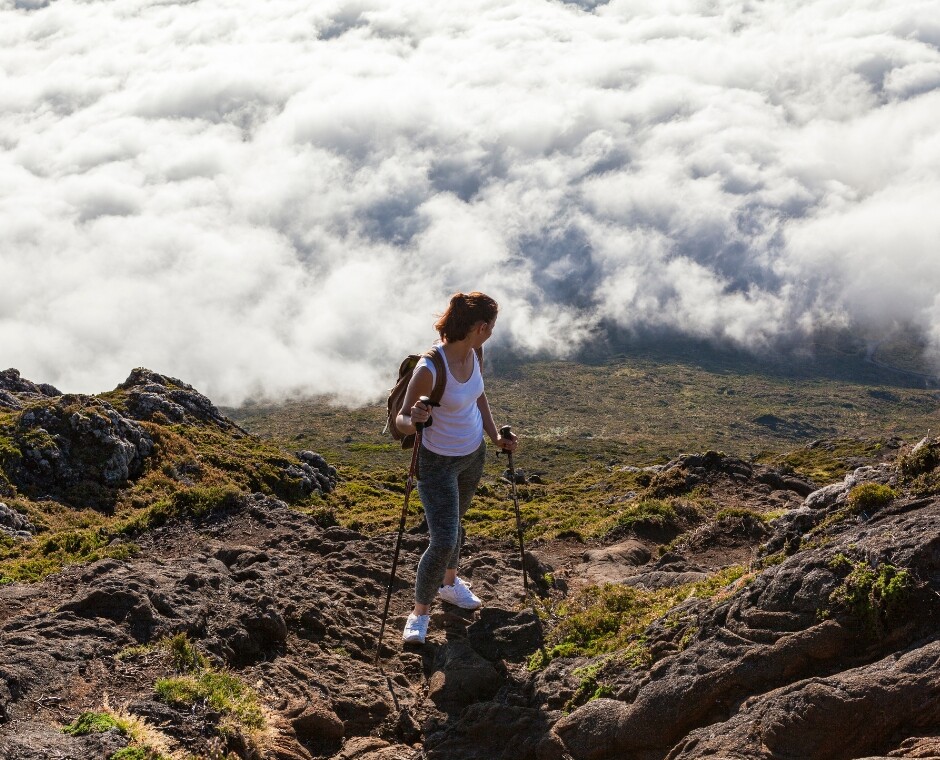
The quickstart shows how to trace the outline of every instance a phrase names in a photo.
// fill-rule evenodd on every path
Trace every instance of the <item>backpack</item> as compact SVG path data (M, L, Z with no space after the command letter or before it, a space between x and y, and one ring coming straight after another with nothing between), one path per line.
M395 420L399 413L403 404L408 386L415 368L422 357L426 357L433 362L435 369L435 382L429 397L432 402L439 404L446 388L447 372L446 365L439 346L434 346L427 352L421 355L411 354L402 361L399 368L397 381L394 387L390 389L387 401L387 421L386 428L395 440L400 441L403 449L413 448L415 440L415 434L406 435L400 432L395 424ZM483 352L482 347L476 350L481 373L483 368ZM426 426L431 425L429 420Z

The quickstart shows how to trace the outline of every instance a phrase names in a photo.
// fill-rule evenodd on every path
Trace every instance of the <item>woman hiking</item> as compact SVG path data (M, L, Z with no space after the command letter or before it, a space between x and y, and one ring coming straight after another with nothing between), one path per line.
M453 294L446 310L434 326L441 338L438 347L448 374L440 405L433 413L433 424L423 429L418 460L417 488L425 512L431 542L419 561L416 575L415 606L408 618L403 633L403 642L424 644L427 634L430 607L436 597L464 609L478 609L483 603L457 574L464 533L461 522L482 475L486 449L484 433L502 450L515 451L516 437L503 438L494 422L485 394L478 352L493 333L499 305L490 297L479 292ZM430 407L418 399L431 396L436 377L434 361L423 357L414 370L395 424L403 434L415 434L417 423L426 423L432 415Z

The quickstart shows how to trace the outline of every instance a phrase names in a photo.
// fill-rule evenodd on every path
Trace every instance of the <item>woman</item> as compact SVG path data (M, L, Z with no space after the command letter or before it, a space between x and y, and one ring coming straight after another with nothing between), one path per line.
M419 562L416 576L415 605L404 627L403 642L424 643L430 618L429 609L436 596L463 609L478 609L483 603L456 574L464 533L460 524L482 475L486 448L483 433L505 451L515 451L517 441L514 435L504 439L500 434L487 402L477 353L493 333L499 306L492 298L478 291L468 294L458 293L451 298L447 309L435 325L441 339L441 351L448 374L440 406L433 413L433 424L424 429L418 454L418 492L423 505L430 534L430 543ZM427 423L432 410L418 399L432 394L436 371L433 362L423 357L415 369L395 424L404 435L416 433L416 423Z

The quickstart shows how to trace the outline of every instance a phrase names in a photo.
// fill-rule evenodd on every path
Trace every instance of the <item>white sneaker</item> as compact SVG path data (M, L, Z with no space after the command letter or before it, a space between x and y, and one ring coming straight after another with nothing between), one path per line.
M430 619L430 615L416 615L412 613L408 617L403 631L402 640L406 643L413 643L424 644L426 639L427 631Z
M482 601L470 589L470 584L468 584L458 577L453 585L442 585L439 589L437 595L444 601L454 605L463 609L473 610L478 609L482 606Z

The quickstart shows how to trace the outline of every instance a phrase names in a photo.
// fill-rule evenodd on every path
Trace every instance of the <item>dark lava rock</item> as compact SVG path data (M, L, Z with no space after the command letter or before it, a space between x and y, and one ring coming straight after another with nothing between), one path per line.
M30 522L26 516L9 507L0 501L0 530L9 535L15 538L29 540L36 531L35 526Z
M19 455L4 458L4 469L11 482L26 493L38 494L59 493L83 483L91 483L107 488L117 487L142 473L144 460L152 453L154 444L149 434L135 421L125 418L109 404L94 397L78 395L60 395L29 407L16 418L12 438L13 445L17 447Z
M883 513L874 524L851 524L824 547L803 551L764 571L730 600L691 615L695 635L684 649L662 657L634 687L627 700L597 699L558 721L544 747L545 757L557 756L559 746L577 760L603 760L648 753L652 757L706 757L719 750L729 757L798 758L849 758L878 749L893 735L914 735L923 726L936 725L940 700L940 660L935 653L940 615L940 500L931 500L908 512ZM904 569L915 582L901 610L877 613L875 629L870 616L834 603L833 592L846 582L848 559L875 568L888 565ZM656 630L646 631L652 647ZM860 716L876 714L880 718L866 721ZM818 698L819 708L807 707Z
M236 426L216 408L207 397L197 391L190 385L178 379L162 375L144 368L136 368L118 388L127 392L127 411L133 419L175 422L211 422L225 428L231 428Z

